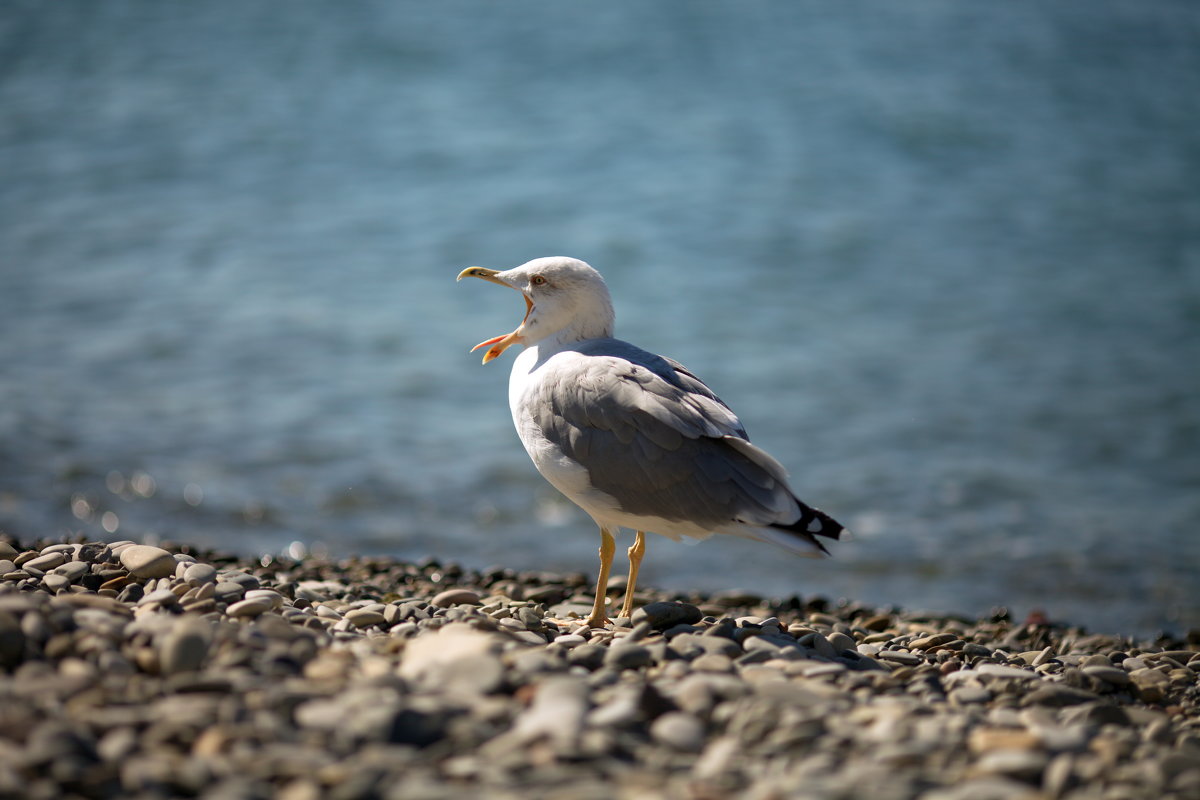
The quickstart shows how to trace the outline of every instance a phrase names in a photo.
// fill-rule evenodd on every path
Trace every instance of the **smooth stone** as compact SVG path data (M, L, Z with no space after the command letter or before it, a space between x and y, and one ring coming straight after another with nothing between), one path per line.
M159 657L161 671L168 676L200 670L208 654L212 638L212 630L209 623L193 618L184 617L162 640Z
M1059 684L1048 684L1039 687L1021 697L1021 705L1026 706L1040 705L1051 707L1064 707L1098 700L1098 696L1094 693Z
M989 663L984 663L976 666L973 670L976 674L991 677L1010 679L1039 679L1039 674L1033 671L1011 666Z
M15 559L19 552L12 545L5 541L0 541L0 559L10 560Z
M222 580L218 580L214 586L214 590L213 599L219 602L234 603L244 598L245 591L242 586L236 583Z
M67 589L70 585L70 581L67 577L53 573L42 576L42 585L48 590L56 593L61 590Z
M183 580L189 585L194 587L210 583L215 583L217 579L217 572L216 568L209 564L201 563L195 563L186 567L183 574Z
M981 704L989 702L992 698L992 692L982 687L968 686L964 686L955 689L950 692L948 696L951 701L960 705L966 705Z
M839 655L847 650L857 651L857 644L852 637L839 631L834 631L826 637L829 643Z
M634 625L643 622L647 622L656 630L664 630L682 624L693 624L698 622L703 618L703 614L698 607L687 603L663 601L648 604L633 612L632 621Z
M263 598L257 598L242 600L234 603L226 609L226 614L231 617L256 617L271 609L272 605L269 599Z
M67 554L60 551L55 551L41 555L24 562L21 566L26 569L35 569L45 572L55 568L67 562L68 559Z
M1032 782L1039 780L1049 760L1047 754L1037 751L1027 750L1001 749L984 753L973 765L973 771L984 774L1000 774Z
M227 569L219 572L217 578L221 582L227 582L236 584L240 586L244 592L261 588L260 581L256 576L238 569Z
M921 637L911 640L908 644L909 649L925 650L946 644L958 638L955 634L945 633Z
M569 649L588 643L582 635L576 634L561 634L552 640L553 643Z
M53 572L66 578L72 583L76 582L86 575L90 573L92 567L87 562L81 561L70 561L55 568Z
M568 653L567 657L568 663L574 666L580 666L590 671L594 671L602 666L609 649L603 645L589 643L572 648Z
M696 658L691 664L693 670L704 672L721 673L730 673L734 671L733 660L727 656L717 653L707 653Z
M137 603L138 606L143 606L151 604L170 605L175 605L178 601L178 597L169 589L159 589L145 594Z
M245 592L244 599L264 599L270 602L273 609L278 609L282 607L284 602L284 597L280 593L270 589L253 589ZM373 604L372 610L383 612L383 606L380 604Z
M148 545L131 545L121 550L119 558L122 565L135 577L146 579L167 577L174 574L176 563L171 553L161 548Z
M653 662L651 651L645 646L634 644L613 644L608 650L603 661L605 665L615 667L622 670L629 669L637 669L643 667L650 666Z
M684 657L690 659L706 653L717 653L732 658L736 658L742 654L742 648L735 642L722 636L703 634L680 634L670 641L669 647Z
M387 620L384 614L376 610L365 608L361 608L348 611L344 618L357 628L363 628L384 623ZM248 598L245 602L250 602L252 598ZM262 598L268 602L271 602L266 598Z
M1081 670L1086 674L1091 677L1097 678L1107 683L1117 686L1123 686L1128 685L1132 682L1127 671L1119 667L1099 665L1084 665Z
M477 605L481 604L481 599L478 593L470 589L459 588L455 589L447 589L434 596L430 602L434 606L441 608L447 608L452 606L464 604Z
M660 715L650 727L650 735L656 741L680 751L693 753L701 750L705 741L705 727L698 718L686 712L673 711Z
M924 659L919 655L903 651L885 650L878 653L876 657L878 659L895 663L907 666L916 666L924 663Z

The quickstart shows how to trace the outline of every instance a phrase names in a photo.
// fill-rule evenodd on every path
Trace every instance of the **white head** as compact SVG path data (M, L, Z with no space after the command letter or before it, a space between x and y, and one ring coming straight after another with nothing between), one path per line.
M485 364L499 355L511 344L531 345L552 337L563 343L613 336L614 314L610 294L601 275L584 261L565 257L547 257L533 260L511 270L499 271L478 267L467 268L458 275L458 281L467 276L476 277L518 290L525 298L527 310L521 325L511 333L482 342L473 349L490 346L483 359Z

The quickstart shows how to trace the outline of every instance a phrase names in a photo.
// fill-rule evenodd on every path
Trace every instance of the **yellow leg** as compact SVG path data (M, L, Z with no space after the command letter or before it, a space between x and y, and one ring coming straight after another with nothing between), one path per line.
M641 561L646 549L644 532L637 530L634 544L627 549L630 567L625 599L619 617L628 618L632 616L634 601L634 592Z
M607 584L615 551L615 540L612 534L606 529L601 527L602 542L599 551L601 564L596 587L595 601L592 612L587 621L589 627L602 627L609 621L605 613Z

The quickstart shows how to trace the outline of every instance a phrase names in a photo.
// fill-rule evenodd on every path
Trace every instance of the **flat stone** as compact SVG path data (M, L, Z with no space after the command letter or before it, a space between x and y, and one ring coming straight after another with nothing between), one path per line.
M387 620L384 614L376 610L364 608L361 608L348 611L344 618L357 628L363 628L384 623ZM248 598L245 602L249 602L252 600Z
M575 647L567 653L568 663L574 666L581 666L590 671L594 671L602 666L609 649L601 645L589 643Z
M272 605L269 599L263 598L257 598L238 601L229 606L226 610L226 614L231 617L256 617L270 610Z
M162 640L159 655L160 668L164 675L170 676L200 670L208 654L212 638L212 628L207 622L191 617L183 617Z
M684 657L689 659L707 653L716 653L730 657L735 658L742 654L742 648L735 642L720 635L696 634L680 634L670 641L669 647Z
M1110 666L1094 665L1086 665L1081 668L1085 674L1116 686L1125 686L1130 684L1131 680L1128 673L1123 668Z
M971 751L978 754L998 750L1033 750L1038 748L1041 742L1039 737L1024 729L1008 728L979 727L972 730L968 738L968 745Z
M209 583L215 583L217 579L217 569L211 565L203 563L195 563L186 567L183 574L183 580L189 585L194 587Z
M66 578L72 583L79 581L82 577L90 573L91 568L89 563L82 561L69 561L55 568L53 572Z
M716 653L707 653L700 656L690 663L693 670L704 672L723 673L732 673L734 670L733 661L728 656Z
M0 559L4 559L8 560L15 559L19 552L12 545L5 541L0 541Z
M169 589L160 589L145 594L137 603L138 607L152 604L167 605L175 605L178 601L178 597Z
M70 586L70 581L67 577L54 573L50 573L42 576L42 585L48 590L56 593L59 591L66 589Z
M121 550L119 558L122 565L135 577L146 579L167 577L174 574L176 567L176 561L171 553L161 548L148 545L131 545Z
M922 650L927 650L952 642L958 638L955 634L947 633L942 633L921 637L911 640L908 644L909 649Z
M1095 701L1099 697L1094 693L1059 684L1053 684L1047 683L1024 695L1021 699L1022 706L1040 705L1052 707L1062 707Z
M665 630L679 624L693 624L700 621L704 616L698 607L686 603L662 601L650 603L635 611L631 621L635 625L641 622L647 622L656 630Z
M55 551L41 555L24 562L21 566L26 569L35 569L45 572L55 568L67 562L68 558L67 554L60 551Z
M986 688L974 686L964 686L955 689L950 692L948 696L951 701L959 705L970 705L988 703L992 698L992 693Z
M697 717L685 712L674 711L660 715L650 727L650 735L655 741L677 750L685 752L698 752L702 749L705 739L705 727Z
M651 652L647 647L635 644L614 644L609 648L607 653L604 657L604 664L621 669L634 669L649 666L653 663Z
M902 651L889 650L879 651L876 657L877 659L901 664L907 666L916 666L924 663L924 659L919 655Z
M242 599L245 593L245 589L238 583L222 580L218 580L214 585L213 599L219 602L234 603Z
M478 605L482 602L478 593L472 590L463 588L457 588L455 589L448 589L434 596L431 601L431 605L441 608L447 608L452 606L465 604Z
M835 652L839 655L845 651L848 650L857 652L857 644L852 637L839 631L834 631L826 637Z
M979 675L997 678L1027 680L1040 678L1039 674L1033 671L1011 666L989 663L983 663L976 666L973 671Z

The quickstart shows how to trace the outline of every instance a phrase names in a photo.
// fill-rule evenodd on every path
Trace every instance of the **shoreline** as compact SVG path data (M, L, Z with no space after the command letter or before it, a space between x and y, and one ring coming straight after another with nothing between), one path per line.
M1146 642L1030 620L977 619L798 598L776 602L737 591L693 596L642 589L633 619L599 631L581 624L591 606L590 581L582 575L467 569L430 560L412 564L386 558L243 559L182 545L111 542L38 543L25 547L0 540L0 796L138 797L435 798L477 797L852 798L1194 798L1200 796L1200 640L1165 637Z

